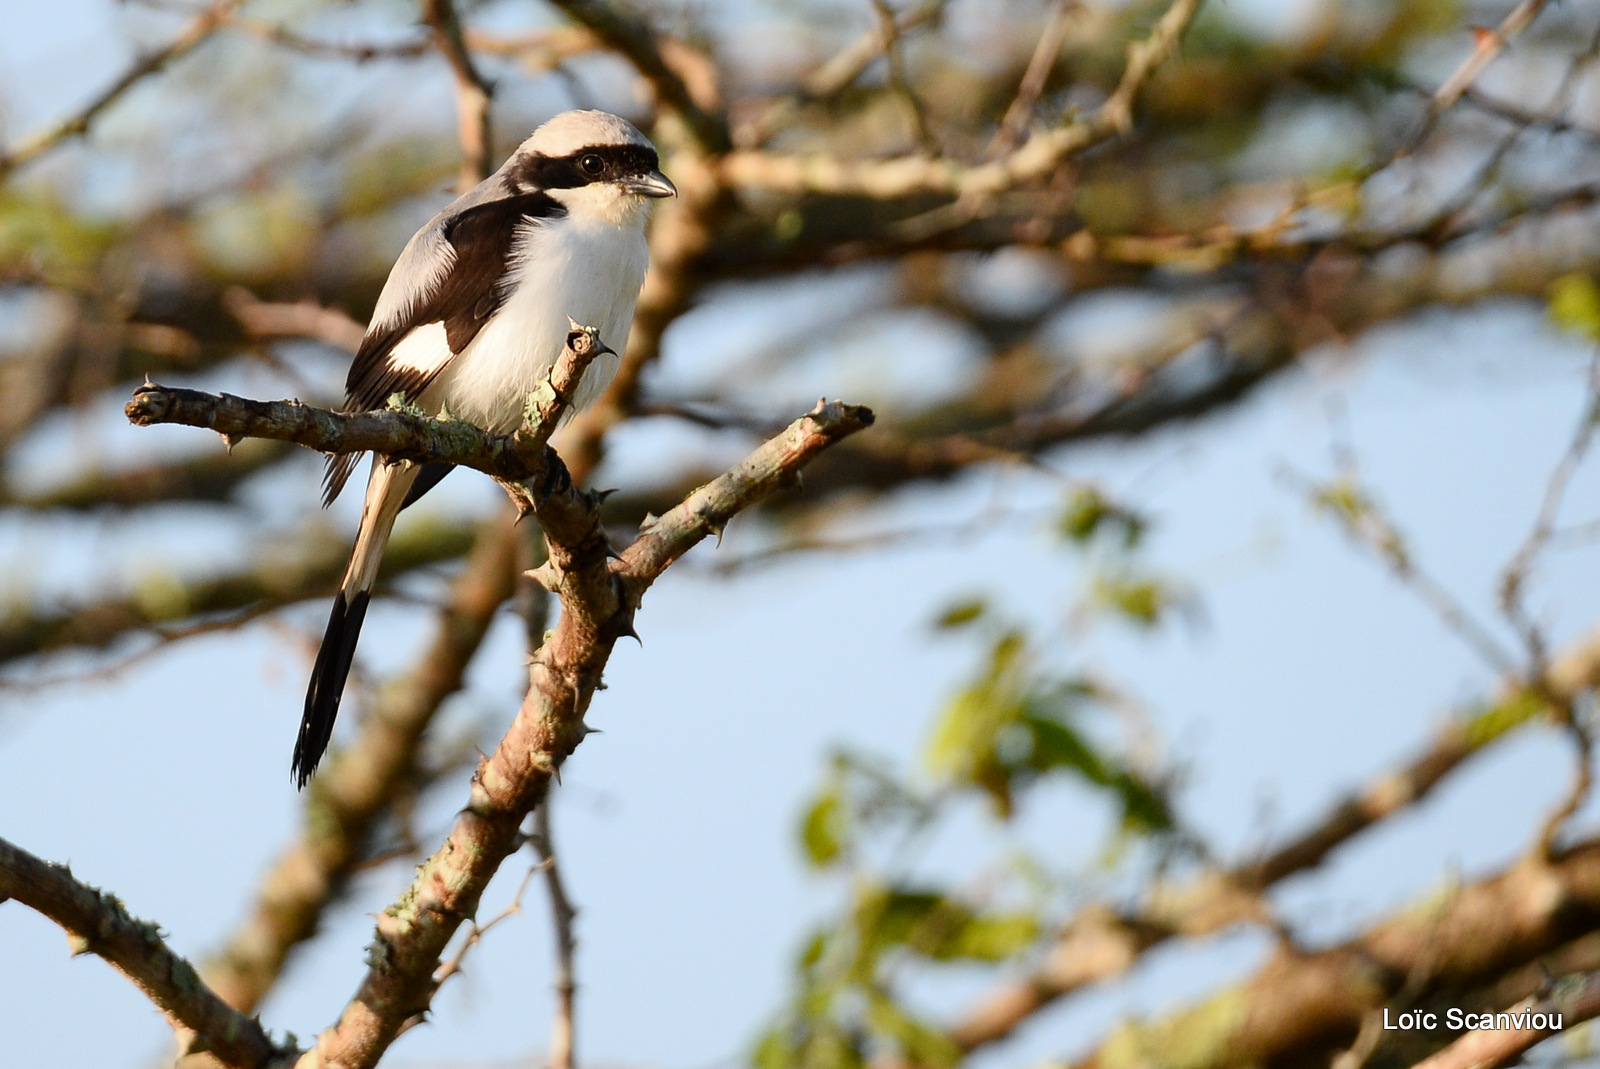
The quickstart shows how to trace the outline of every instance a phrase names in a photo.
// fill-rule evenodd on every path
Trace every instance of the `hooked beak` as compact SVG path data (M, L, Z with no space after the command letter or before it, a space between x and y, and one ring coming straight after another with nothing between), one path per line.
M674 184L658 170L653 170L645 174L629 177L623 181L623 187L630 193L651 198L663 198L677 196L677 190Z

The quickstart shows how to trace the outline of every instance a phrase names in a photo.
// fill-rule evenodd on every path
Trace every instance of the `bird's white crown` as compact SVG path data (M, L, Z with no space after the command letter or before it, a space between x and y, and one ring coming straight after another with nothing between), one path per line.
M596 110L573 110L556 115L538 127L520 147L519 151L553 157L564 157L588 147L608 145L634 145L653 147L649 139L631 123L613 114Z

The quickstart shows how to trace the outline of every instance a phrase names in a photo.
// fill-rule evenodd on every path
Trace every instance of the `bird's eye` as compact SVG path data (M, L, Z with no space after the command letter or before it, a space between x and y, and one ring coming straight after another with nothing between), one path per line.
M586 175L597 176L602 173L605 167L604 161L599 155L591 153L583 156L579 161L579 165Z

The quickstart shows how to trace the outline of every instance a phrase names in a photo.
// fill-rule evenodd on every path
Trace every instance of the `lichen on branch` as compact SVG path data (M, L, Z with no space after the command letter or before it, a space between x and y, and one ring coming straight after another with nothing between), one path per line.
M212 429L230 438L263 437L292 441L328 452L366 451L419 462L444 461L474 468L499 479L524 511L535 515L546 538L549 559L535 577L560 597L562 611L556 627L530 661L528 695L506 735L473 775L470 799L441 848L420 867L412 887L379 917L364 981L340 1018L297 1063L300 1068L374 1066L407 1022L426 1012L437 986L441 953L462 922L475 914L480 896L500 865L522 843L521 824L542 800L557 769L590 731L583 718L617 639L634 633L633 617L646 590L664 570L707 535L719 534L734 515L782 488L799 484L800 471L827 447L873 424L873 412L863 407L824 400L719 478L697 489L619 552L608 538L599 513L600 497L578 489L548 441L590 359L606 350L592 329L575 326L544 390L530 397L526 423L512 435L493 436L463 421L392 410L356 414L338 413L290 401L268 402L146 385L129 402L126 415L136 424L176 423Z

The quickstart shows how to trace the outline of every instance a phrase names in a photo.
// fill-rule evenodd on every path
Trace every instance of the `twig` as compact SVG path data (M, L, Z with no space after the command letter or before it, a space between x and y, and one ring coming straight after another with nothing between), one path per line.
M742 148L757 148L764 144L805 105L831 99L849 87L885 51L892 30L880 20L805 78L798 91L771 104L756 118L736 131L733 140ZM935 20L941 15L947 0L925 0L895 17L892 29L895 36L903 37L909 32Z
M1484 160L1479 163L1472 177L1462 185L1456 194L1436 209L1429 227L1431 231L1448 232L1456 220L1463 216L1490 182L1500 173L1504 161L1527 130L1540 127L1548 128L1569 108L1573 94L1581 83L1583 76L1600 56L1600 26L1597 26L1584 50L1572 58L1560 83L1542 112L1524 121L1514 120L1514 127L1500 139Z
M1431 96L1424 116L1411 135L1396 154L1396 158L1411 154L1426 140L1436 127L1440 118L1453 106L1511 41L1530 25L1546 5L1547 0L1522 0L1493 31L1473 28L1474 49Z
M575 1069L575 1002L576 986L574 965L576 946L573 923L577 913L566 892L553 842L550 815L550 796L549 792L535 813L536 824L533 843L543 860L543 868L550 900L556 948L556 984L557 1004L552 1027L547 1069Z
M136 651L91 668L54 675L0 679L0 693L29 694L54 687L70 685L102 684L112 681L136 667L147 663L151 657L164 648L192 638L236 631L283 607L269 600L215 618L180 626L153 626L148 629L153 640Z
M1286 469L1281 478L1304 491L1313 506L1330 515L1350 541L1369 550L1403 586L1415 593L1436 615L1448 630L1452 631L1495 672L1519 679L1523 670L1517 659L1437 580L1419 566L1394 523L1349 473L1324 486Z
M493 171L493 146L490 122L490 104L493 88L477 69L464 38L460 19L452 0L423 0L423 17L435 46L449 63L455 82L458 119L458 136L463 154L457 192L467 192Z
M302 540L282 539L255 554L259 559L241 569L203 577L169 579L148 571L143 585L133 592L77 603L48 607L0 621L0 664L64 648L104 648L131 632L208 613L243 609L262 604L280 606L323 594L339 579L348 551L348 542L320 524L308 531ZM389 577L460 556L471 542L475 525L443 521L400 532L386 553L383 575Z
M89 469L68 482L37 491L19 492L0 487L0 505L38 511L57 510L90 511L138 508L162 501L227 502L242 483L284 459L292 448L283 443L252 441L229 453L223 449L170 461L158 461L131 467Z
M1523 637L1532 665L1532 676L1541 675L1545 651L1545 639L1523 602L1524 588L1538 558L1554 536L1556 523L1570 483L1586 457L1600 423L1600 351L1590 364L1586 401L1567 448L1549 476L1534 524L1525 539L1502 570L1499 588L1499 599L1502 612Z
M988 161L1012 151L1020 139L1028 123L1033 108L1043 91L1065 41L1071 15L1079 6L1081 0L1058 0L1051 12L1017 90L982 158Z
M1590 363L1586 400L1569 445L1550 474L1533 527L1501 573L1500 592L1501 611L1522 639L1529 663L1526 676L1552 706L1574 746L1574 777L1570 789L1542 824L1536 846L1541 856L1552 857L1561 828L1583 805L1594 785L1593 756L1594 741L1589 728L1577 712L1576 695L1563 693L1548 682L1547 641L1543 630L1528 610L1523 596L1525 587L1540 554L1549 546L1569 485L1588 454L1600 422L1600 351Z
M467 954L495 927L510 918L521 914L525 895L534 878L547 864L542 861L531 866L519 884L511 902L497 915L481 926L474 920L468 921L470 931L455 954L448 960L441 963L434 975L434 984L436 989L440 987L451 977L460 973Z
M883 43L882 52L889 66L889 86L902 102L907 113L915 141L924 152L932 153L938 150L923 108L909 81L901 48L898 16L885 0L869 0L878 19Z
M597 0L552 0L553 4L626 58L646 81L661 104L678 115L702 152L713 154L724 152L732 142L717 96L714 68L704 57L677 41L657 32L649 23L620 7Z
M299 1052L273 1044L257 1020L235 1011L202 982L190 964L167 946L157 925L132 917L117 898L77 881L66 867L46 862L0 838L0 904L11 898L43 914L66 930L73 954L95 953L125 975L164 1013L187 1053L210 1052L235 1069L267 1069L288 1064Z
M944 157L918 155L879 160L853 160L825 154L783 155L754 150L732 151L720 161L719 172L724 183L732 187L791 194L811 193L864 196L890 200L919 194L947 194L965 198L990 196L1051 174L1067 157L1131 130L1133 101L1155 71L1169 57L1199 8L1201 0L1174 0L1147 37L1129 46L1126 64L1118 86L1103 104L1087 118L1036 134L1025 145L992 162L969 166Z
M307 37L290 29L286 26L257 19L244 18L234 14L226 18L226 26L261 41L276 45L308 56L346 59L361 63L377 60L399 60L416 59L426 54L431 47L428 39L420 38L383 44L330 41Z
M707 571L722 578L780 563L796 555L818 553L838 556L914 544L971 542L1002 525L1024 520L1042 520L1059 514L1059 507L1052 510L1027 513L990 509L962 523L903 528L847 537L830 537L823 535L799 535L773 545L750 551L707 565Z
M218 0L194 17L169 44L138 59L114 82L73 115L7 149L0 150L0 179L19 166L40 156L70 138L84 134L99 115L116 102L133 86L164 69L170 62L187 54L211 36L244 0Z
M1568 134L1591 145L1600 147L1600 129L1581 123L1555 109L1547 108L1537 113L1516 103L1491 96L1477 87L1471 87L1462 95L1461 102L1483 113L1524 129L1535 129L1547 131L1553 134ZM1419 86L1411 85L1412 90L1425 96L1432 96L1427 90ZM1579 59L1588 59L1587 50Z
M1546 5L1547 0L1522 0L1495 29L1487 32L1475 32L1475 43L1473 51L1439 87L1433 95L1430 111L1436 115L1452 106L1511 41L1530 25Z
M353 354L358 350L365 332L364 326L341 309L325 306L311 299L292 303L263 301L242 286L233 286L222 295L222 305L251 337L262 339L307 338Z

